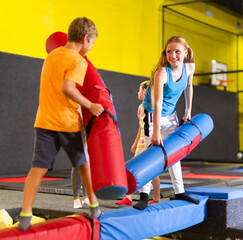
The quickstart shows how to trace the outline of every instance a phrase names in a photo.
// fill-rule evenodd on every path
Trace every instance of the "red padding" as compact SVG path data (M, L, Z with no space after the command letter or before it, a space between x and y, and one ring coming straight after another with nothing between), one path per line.
M137 184L135 176L128 170L126 169L127 180L129 184L128 190L127 194L131 194L134 193L137 187Z
M27 177L13 177L9 178L0 178L0 182L25 182L26 178ZM64 178L60 178L48 177L44 177L40 180L42 181L46 181L59 180L66 179Z
M93 219L93 230L90 223L88 219L81 215L76 214L65 217L55 219L40 223L32 226L25 232L20 231L15 228L11 228L2 230L0 230L0 239L3 240L51 240L57 239L60 240L73 240L82 239L86 240L87 239L100 240L100 221L97 219ZM93 231L93 239L91 237Z
M196 136L193 140L190 145L184 147L172 154L168 156L168 163L167 168L171 166L190 153L199 143L201 139L201 134L200 134Z
M47 38L46 43L46 50L48 54L53 50L61 46L65 46L67 42L68 38L67 34L63 32L56 32L52 34Z
M180 168L185 169L191 169L196 167L193 166L183 166Z
M183 178L192 178L207 179L229 179L243 177L241 176L237 176L223 175L207 174L201 174L190 173L186 174L183 174Z
M127 189L127 180L124 159L122 144L119 132L116 125L112 119L105 113L96 118L93 124L90 134L88 138L88 148L90 159L92 182L94 192L102 188L112 186L119 186L123 187Z

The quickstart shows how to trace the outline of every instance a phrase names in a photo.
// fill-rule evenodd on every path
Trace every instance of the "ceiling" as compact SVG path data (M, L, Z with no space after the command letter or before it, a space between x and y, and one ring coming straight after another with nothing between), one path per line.
M225 10L230 11L230 12L239 16L242 16L243 18L243 0L211 0L209 1L213 3L213 4L217 4L216 5L221 7Z

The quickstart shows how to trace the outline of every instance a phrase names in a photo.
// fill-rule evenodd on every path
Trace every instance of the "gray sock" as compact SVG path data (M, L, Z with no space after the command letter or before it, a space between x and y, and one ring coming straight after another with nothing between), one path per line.
M72 184L73 196L76 197L80 196L80 188L82 183L81 180L80 173L78 167L73 167L71 173L71 180Z
M28 229L31 225L31 220L32 216L20 216L19 221L19 223L17 227L18 230L24 231L28 230Z
M102 213L100 209L99 210L99 206L95 207L89 207L89 216L93 218L98 218Z

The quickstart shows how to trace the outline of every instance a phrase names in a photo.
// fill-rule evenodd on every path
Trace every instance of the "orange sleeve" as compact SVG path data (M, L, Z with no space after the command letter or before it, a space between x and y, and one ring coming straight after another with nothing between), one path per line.
M84 81L85 76L87 69L87 62L84 60L78 63L79 64L74 64L65 74L65 79L68 79L73 81L78 84L82 86Z

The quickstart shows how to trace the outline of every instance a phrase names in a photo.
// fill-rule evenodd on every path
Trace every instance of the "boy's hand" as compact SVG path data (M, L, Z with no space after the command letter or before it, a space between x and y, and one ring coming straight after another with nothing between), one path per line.
M96 103L92 103L90 109L89 110L94 116L98 117L104 110L103 106L100 104Z

